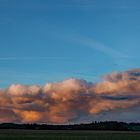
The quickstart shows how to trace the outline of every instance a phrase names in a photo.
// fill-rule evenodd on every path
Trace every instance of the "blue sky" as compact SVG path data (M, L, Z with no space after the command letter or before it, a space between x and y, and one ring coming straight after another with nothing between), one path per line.
M73 77L83 79L90 81L95 81L104 74L114 71L121 71L129 69L137 68L139 67L140 37L140 0L0 0L0 87L6 87L13 83L30 84L44 84L47 82L58 81Z

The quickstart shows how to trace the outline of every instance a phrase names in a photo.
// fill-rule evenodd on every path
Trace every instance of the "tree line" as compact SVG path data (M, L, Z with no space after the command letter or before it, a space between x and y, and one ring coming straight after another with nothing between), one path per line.
M30 124L23 124L7 123L1 123L0 125L0 129L25 129L42 130L106 130L123 131L140 131L140 123L128 123L124 122L110 121L106 121L104 122L94 122L86 124L76 124L58 125L42 124L36 124L38 123Z

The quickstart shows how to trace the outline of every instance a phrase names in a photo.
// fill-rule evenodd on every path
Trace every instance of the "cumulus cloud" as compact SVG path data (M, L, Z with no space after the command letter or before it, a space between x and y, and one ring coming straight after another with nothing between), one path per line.
M90 82L83 80L75 79L71 79L65 80L61 82L48 83L43 86L34 85L30 86L26 85L14 84L9 87L5 89L0 89L0 122L10 122L31 123L35 122L42 123L62 123L73 122L73 120L78 120L82 116L97 116L104 112L118 111L120 109L128 109L133 107L139 107L140 103L140 69L134 69L136 70L131 70L123 72L115 72L108 74L104 76L102 81L98 83Z

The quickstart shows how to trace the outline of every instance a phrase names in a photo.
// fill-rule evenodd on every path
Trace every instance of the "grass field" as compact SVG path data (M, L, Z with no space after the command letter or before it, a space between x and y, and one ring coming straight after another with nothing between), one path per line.
M73 131L68 130L64 131L65 130L60 131L48 130L0 130L0 140L140 140L140 132L122 132L104 131L79 131L71 130Z

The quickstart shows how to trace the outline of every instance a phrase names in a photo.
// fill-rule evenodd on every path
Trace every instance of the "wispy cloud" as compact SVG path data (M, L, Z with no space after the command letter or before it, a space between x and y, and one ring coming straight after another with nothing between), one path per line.
M93 39L92 39L85 37L81 37L77 40L82 44L83 44L88 47L94 49L95 49L105 54L114 58L117 58L115 57L120 58L128 58L131 57L126 54L117 50L116 50L113 48L103 44L104 43L101 43Z
M100 10L98 9L107 10L105 9L112 10L129 10L127 9L132 10L136 10L140 9L138 5L136 5L136 3L132 1L133 2L131 2L127 0L123 1L125 0L121 1L112 1L114 2L107 1L103 1L99 2L96 0L72 0L70 1L62 1L54 4L50 4L49 7L50 8L51 6L51 8L55 7L56 9L60 8L58 9L62 8L60 9L67 8L80 8L88 10L92 8L92 10Z
M65 40L69 42L74 42L81 45L86 47L87 48L94 49L107 55L114 58L133 58L133 56L128 55L122 52L122 50L120 51L114 48L104 44L103 42L99 41L98 41L95 39L91 37L91 38L84 35L78 33L74 31L72 32L73 31L68 32L64 32L60 31L62 32L57 31L59 32L54 31L53 33L52 31L52 35L60 39Z
M131 64L131 66L135 65L135 61L133 61L139 58L139 56L136 56L124 53L123 50L119 50L113 47L106 45L105 44L95 40L94 39L82 36L79 36L78 40L76 40L80 43L82 44L80 45L84 44L84 46L89 48L92 49L96 50L111 58L112 61L114 61L114 64L118 66L122 66L121 67L123 66L128 68L128 66L130 66Z
M98 41L93 38L88 37L74 32L64 33L66 32L61 32L60 34L57 32L53 32L52 34L63 40L65 40L69 42L74 42L81 45L81 46L85 46L83 47L90 49L94 51L95 50L111 58L112 61L114 61L114 64L126 66L131 63L130 60L136 58L135 56L131 56L125 53L121 50L116 49L113 47L109 46L105 44L100 41Z
M61 60L70 59L72 58L64 57L0 57L0 61L7 61L12 60L10 61L14 60L12 61L17 60Z

